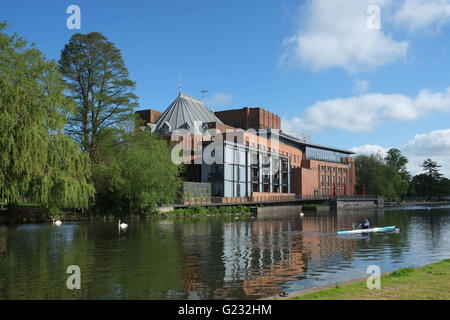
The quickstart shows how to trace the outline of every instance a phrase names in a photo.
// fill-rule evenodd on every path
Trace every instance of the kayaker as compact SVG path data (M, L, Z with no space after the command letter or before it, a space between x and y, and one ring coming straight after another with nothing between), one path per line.
M360 228L363 229L369 229L370 227L370 223L368 219L366 218L365 220L361 220L360 224L359 225Z
M363 229L370 229L370 223L368 219L366 217L364 224Z

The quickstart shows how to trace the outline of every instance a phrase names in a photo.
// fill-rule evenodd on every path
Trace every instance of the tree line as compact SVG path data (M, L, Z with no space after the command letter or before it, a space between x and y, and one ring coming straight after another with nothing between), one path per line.
M357 191L360 195L365 187L366 194L382 195L391 200L397 199L414 198L418 198L430 200L450 196L450 179L444 177L440 171L441 165L428 158L421 165L422 173L412 176L406 168L408 160L397 148L390 148L384 158L379 154L373 154L369 155L361 154L355 158Z
M29 197L52 217L62 217L65 208L103 212L152 212L159 205L173 202L181 182L180 174L183 168L172 163L169 143L148 131L134 130L140 124L133 111L137 104L138 97L134 94L135 82L131 80L119 49L100 33L74 34L62 50L59 61L50 60L40 51L17 34L10 35L6 34L7 24L1 21L0 29L0 201L6 201L10 212L17 210L21 198Z

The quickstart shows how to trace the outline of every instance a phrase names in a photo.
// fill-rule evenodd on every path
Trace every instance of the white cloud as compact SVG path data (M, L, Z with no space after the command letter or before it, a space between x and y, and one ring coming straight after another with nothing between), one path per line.
M444 25L450 23L450 0L405 0L402 7L394 13L393 20L396 25L403 27L412 32L421 29L431 28L435 29L439 29Z
M367 26L368 15L367 10L368 6L377 3L381 8L391 1L357 0L315 0L306 2L301 8L300 17L301 23L296 34L282 41L286 50L281 59L283 64L293 64L317 71L335 67L344 69L349 72L354 73L359 71L370 70L396 61L405 57L409 45L405 42L399 42L392 39L391 35L385 34L383 30L370 30Z
M303 124L301 119L297 117L291 118L283 118L285 117L281 118L281 127L282 131L287 132L299 132L301 129L302 131Z
M231 94L225 93L216 93L210 98L206 98L205 101L206 105L214 109L219 108L229 107L231 105L232 99L233 99Z
M446 112L450 112L450 87L446 91L442 92L434 93L427 90L423 90L414 98L399 94L384 94L380 93L374 94L367 94L347 98L319 101L307 108L304 117L287 120L285 126L293 130L319 130L325 128L331 128L357 132L369 131L373 129L377 126L384 123L415 120L433 111Z
M422 172L420 166L426 158L430 158L442 166L441 171L443 173L448 177L450 177L450 129L443 129L417 135L403 147L401 149L403 153L407 156L410 162L408 167L414 175Z
M355 147L349 149L357 154L366 154L364 155L379 154L383 159L387 155L387 151L390 149L377 145L366 144L366 145Z
M441 165L440 172L444 174L446 177L450 178L450 129L444 129L440 130L437 130L427 133L418 134L406 144L397 148L410 160L408 161L407 168L412 175L423 173L421 165L425 160L429 158ZM372 145L369 144L361 146L356 146L349 149L358 154L365 154L369 155L378 153L384 158L390 148L388 148L378 145Z

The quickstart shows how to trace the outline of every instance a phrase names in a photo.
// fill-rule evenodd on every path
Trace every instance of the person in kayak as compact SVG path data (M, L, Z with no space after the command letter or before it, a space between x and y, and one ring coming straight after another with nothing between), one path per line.
M370 223L368 219L367 218L363 221L361 221L360 225L359 225L361 229L369 229L370 227Z

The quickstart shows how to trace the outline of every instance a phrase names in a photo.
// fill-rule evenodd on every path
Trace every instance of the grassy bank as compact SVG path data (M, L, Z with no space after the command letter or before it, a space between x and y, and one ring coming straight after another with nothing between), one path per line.
M194 206L186 208L178 209L167 212L160 212L156 211L124 214L109 212L94 212L90 214L86 212L82 212L78 210L65 210L64 215L59 219L66 221L108 220L112 220L121 217L123 221L125 219L156 218L198 217L206 216L233 215L250 214L250 208L246 206L229 206L209 207ZM20 203L17 211L13 214L6 209L6 203L4 208L0 208L0 224L44 223L52 221L44 209L31 203Z
M325 289L315 292L294 297L293 300L358 300L362 299L377 300L416 300L439 299L450 300L450 258L440 262L418 268L411 267L395 271L381 277L381 288L378 290L369 290L365 281L357 282L331 288Z

